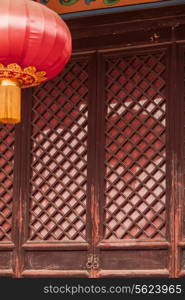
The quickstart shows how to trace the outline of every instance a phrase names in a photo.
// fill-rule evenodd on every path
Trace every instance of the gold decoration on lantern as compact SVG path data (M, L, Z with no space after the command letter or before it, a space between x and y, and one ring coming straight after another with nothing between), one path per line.
M20 121L21 107L21 90L19 82L17 80L9 79L0 79L0 122L12 124L13 123L19 123Z
M36 67L32 66L30 66L23 68L17 64L15 63L13 63L6 66L5 66L2 64L0 64L0 78L14 79L18 80L20 82L21 88L25 88L34 86L38 85L48 79L45 77L46 73L47 72L41 71L37 71Z
M41 71L37 71L36 67L30 66L25 68L21 68L17 63L13 63L6 66L6 67L2 64L0 64L0 122L12 124L13 123L19 123L21 118L21 88L25 88L34 86L38 85L47 79L45 76L47 72Z

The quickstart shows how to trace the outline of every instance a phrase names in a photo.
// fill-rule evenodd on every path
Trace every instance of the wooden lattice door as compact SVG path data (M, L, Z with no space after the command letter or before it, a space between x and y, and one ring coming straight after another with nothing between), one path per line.
M25 246L26 252L26 268L25 275L29 275L29 270L34 266L38 275L47 275L47 269L52 275L65 276L79 276L86 277L89 275L86 267L88 252L92 253L91 246L92 235L91 230L90 199L89 189L91 182L90 171L93 167L89 157L94 141L89 138L90 132L89 127L90 113L91 90L89 83L91 78L90 71L92 67L92 61L90 56L79 57L71 61L62 74L42 87L35 89L33 96L32 107L31 126L30 130L31 136L31 148L30 163L31 169L28 173L27 182L29 182L29 201L27 198L28 206L25 211L29 211L27 218L27 223L29 226L26 233L27 239ZM31 248L34 251L26 251Z
M99 114L105 116L101 119L102 125L102 130L99 134L98 140L100 140L99 151L101 155L99 162L101 173L99 180L99 206L101 211L98 249L102 269L97 276L135 276L143 274L151 274L164 276L168 275L168 269L170 262L169 242L171 238L168 217L170 213L170 200L167 190L169 188L167 180L167 154L167 113L167 75L168 71L167 60L167 49L148 50L126 51L121 52L117 51L103 54L99 58L99 67L103 75L99 80L99 86L103 87L99 94L99 98L104 100L99 110Z
M174 129L179 130L183 119L172 119L174 109L172 104L175 91L172 83L174 79L174 66L177 62L177 46L140 47L127 50L99 51L76 53L66 68L58 77L31 91L25 93L23 102L22 123L16 127L1 125L1 135L0 210L0 274L19 277L24 276L98 277L135 276L178 276L178 263L181 254L177 252L178 244L177 234L180 230L179 215L175 216L178 193L175 184L178 171L175 164L174 151L177 139ZM182 48L178 55L182 58L184 54Z

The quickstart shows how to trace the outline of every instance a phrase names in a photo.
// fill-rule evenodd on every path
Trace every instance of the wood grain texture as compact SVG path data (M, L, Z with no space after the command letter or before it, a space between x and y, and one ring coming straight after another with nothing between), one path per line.
M37 278L42 277L40 278L48 277L52 277L62 278L62 277L66 278L70 277L75 278L75 277L80 278L87 278L89 277L89 273L86 271L73 270L67 271L60 271L54 270L56 271L46 270L48 269L44 270L43 269L39 270L25 270L22 272L22 276L25 277L32 277Z
M39 251L33 250L35 251L26 251L25 256L25 268L28 269L37 269L64 270L69 270L73 269L77 270L80 269L84 269L86 264L86 252L84 251L79 251L75 253L78 257L78 261L76 258L73 251L63 251L65 252L57 251Z
M108 250L104 251L101 251L101 255L100 264L102 269L107 270L105 269L112 270L118 270L123 269L130 270L134 269L135 270L142 270L147 269L145 270L152 269L150 270L161 269L167 269L168 267L168 255L169 257L168 251L164 250L142 250L144 249L140 250L136 249L138 250L121 250L123 251L118 250L112 251L112 252Z
M1 250L0 253L0 270L5 269L5 270L7 269L11 269L12 267L12 251L7 251L9 250L5 251Z
M169 272L166 268L166 270L154 270L148 269L150 270L124 270L120 271L108 270L102 270L98 273L98 277L110 277L108 278L115 277L119 277L117 278L123 277L127 277L125 278L131 277L135 278L136 277L169 277Z
M17 277L138 277L181 277L185 277L184 204L184 101L185 5L165 9L146 10L135 14L131 13L119 14L101 17L93 17L67 21L73 35L74 54L69 68L57 78L36 90L25 91L22 109L22 123L15 128L15 164L10 173L14 172L13 195L14 206L9 216L10 204L3 200L3 220L1 224L0 259L0 274ZM147 130L161 142L156 146L154 142L150 144L146 165L138 162L132 152L138 150L146 157L145 150L140 151L139 144L150 139L145 137L138 144L135 139L129 151L128 146L134 133L122 136L126 126L120 129L118 123L122 125L127 120L127 128L142 115L152 118L157 110L158 129L165 120L165 142L161 137L161 132L155 133L154 127L148 125ZM138 169L145 172L147 164L154 165L162 176L157 177L152 171L146 174L146 178L137 183L138 178L134 177ZM115 139L111 135L110 147L105 135L109 133L109 129L105 123L110 113L109 124L118 130L119 144L114 148ZM87 262L89 255L99 257L99 268L87 269ZM139 106L142 114L133 114L134 105L140 105L140 99L137 93L142 91L142 96L147 97L147 103ZM74 155L68 171L62 171L61 177L56 174L56 170L64 164L69 165L71 155ZM119 175L120 167L126 158L126 180L123 173ZM131 196L124 197L125 187L120 186L124 183L127 188L131 190ZM68 196L68 202L61 190L61 181ZM88 124L88 130L84 138L79 136ZM67 133L68 137L61 149L59 144ZM139 185L146 189L147 193L142 195ZM78 162L85 163L85 168L80 169ZM157 149L158 145L165 146L165 151ZM143 73L137 63L142 60ZM157 186L162 192L155 197ZM124 106L125 113L120 116L120 109ZM113 174L110 180L106 167ZM155 100L160 97L164 99L156 104ZM124 86L124 75L129 78ZM122 81L120 91L118 85L118 80ZM131 177L136 179L134 183L129 181ZM138 166L133 173L132 165ZM81 198L79 193L80 189L84 193ZM120 69L118 63L126 65ZM65 180L68 174L70 183ZM134 60L136 64L132 75ZM4 190L8 192L3 180ZM88 118L86 108L84 104L88 106ZM9 218L12 222L9 229ZM127 93L121 95L127 88ZM147 122L141 122L142 127ZM150 202L151 197L156 198ZM150 69L148 74L146 68Z

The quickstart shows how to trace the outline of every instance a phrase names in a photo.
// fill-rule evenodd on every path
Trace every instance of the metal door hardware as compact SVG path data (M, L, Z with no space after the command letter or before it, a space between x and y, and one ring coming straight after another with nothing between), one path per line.
M99 256L97 255L89 254L87 258L86 268L89 269L95 269L93 270L99 269Z
M99 256L98 255L94 255L93 268L94 269L99 269Z
M93 267L93 254L89 254L87 258L86 268L88 269L92 269Z

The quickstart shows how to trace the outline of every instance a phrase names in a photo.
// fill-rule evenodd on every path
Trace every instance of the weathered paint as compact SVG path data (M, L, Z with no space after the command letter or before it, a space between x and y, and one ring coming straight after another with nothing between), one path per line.
M56 11L57 13L62 14L75 12L84 11L107 8L124 6L131 5L141 4L155 2L163 2L165 1L157 0L35 0L38 2L46 5L50 8Z

